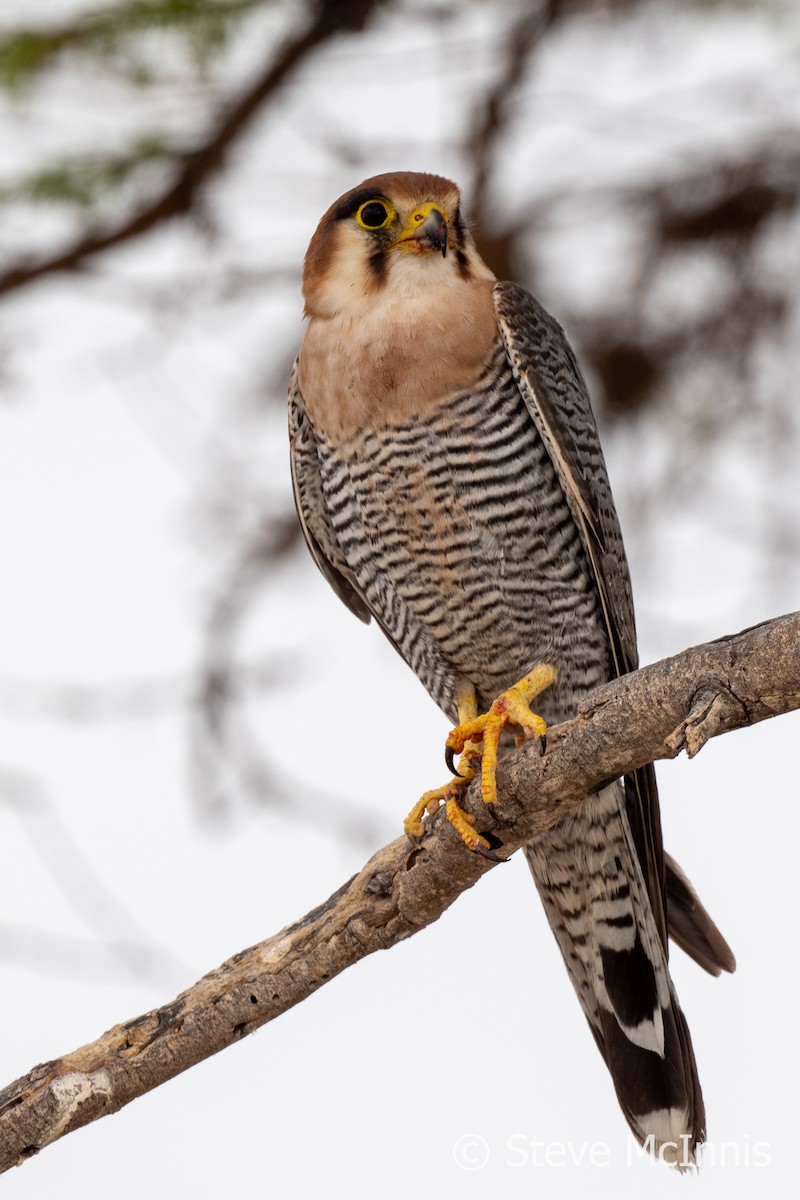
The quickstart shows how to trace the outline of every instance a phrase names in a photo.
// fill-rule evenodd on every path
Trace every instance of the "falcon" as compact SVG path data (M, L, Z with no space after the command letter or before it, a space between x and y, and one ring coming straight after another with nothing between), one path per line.
M461 755L453 782L423 796L405 822L410 836L423 836L425 815L442 805L468 849L495 856L459 803L460 791L478 771L485 802L496 799L495 762L510 738L541 737L547 725L568 719L589 690L638 666L629 572L596 427L580 368L560 326L523 287L497 280L479 256L463 216L457 185L434 174L399 172L372 177L337 200L322 218L309 246L302 275L307 325L289 388L290 447L295 500L310 554L338 596L364 623L374 619L455 726L447 741L448 762ZM688 1167L705 1137L704 1106L690 1036L668 969L668 935L712 975L735 969L733 955L682 872L663 850L654 770L651 764L601 789L524 849L538 890L582 1008L635 1138L663 1160Z

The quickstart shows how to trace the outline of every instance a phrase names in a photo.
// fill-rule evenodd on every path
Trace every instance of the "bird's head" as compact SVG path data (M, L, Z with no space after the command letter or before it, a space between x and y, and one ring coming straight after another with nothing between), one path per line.
M384 300L398 301L453 282L494 278L478 254L461 214L459 190L454 183L437 175L397 171L368 179L335 202L323 217L310 244L304 264L303 285L307 316L326 316L351 312L354 316Z

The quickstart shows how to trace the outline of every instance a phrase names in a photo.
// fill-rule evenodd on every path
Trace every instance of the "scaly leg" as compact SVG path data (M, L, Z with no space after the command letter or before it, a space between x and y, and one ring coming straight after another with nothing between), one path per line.
M461 826L473 824L474 819L462 810L456 802L456 796L467 787L477 772L481 753L477 746L465 742L459 751L461 755L457 768L451 764L451 769L457 777L444 786L424 792L404 821L404 832L413 839L421 838L424 832L423 815L432 815L443 802L448 810L448 817L456 827L463 840L469 844ZM464 682L457 684L455 697L460 725L473 720L477 717L477 697L473 686ZM480 837L467 827L467 833L476 840ZM449 815L452 810L455 819ZM487 847L488 842L481 838Z
M542 738L546 730L545 722L529 708L530 702L555 681L555 669L547 664L539 664L518 683L500 695L493 703L487 713L477 715L477 700L474 687L469 683L457 687L456 696L459 725L451 731L446 743L446 761L457 777L444 787L424 793L404 822L404 830L410 837L419 838L423 832L422 814L432 814L444 802L447 817L468 848L496 861L497 857L490 849L488 841L474 830L475 819L463 810L458 802L459 795L475 776L480 762L482 795L485 803L490 804L497 800L496 773L499 741L505 726L517 726L517 742L533 736ZM454 764L454 754L461 754L457 769Z
M446 759L452 770L454 754L461 753L466 744L482 740L481 776L482 794L485 804L497 802L496 773L498 748L501 735L507 725L515 725L527 736L543 737L546 732L546 725L542 718L530 710L529 703L555 681L555 669L548 664L538 664L520 682L501 694L493 703L488 712L460 724L449 735L446 744Z

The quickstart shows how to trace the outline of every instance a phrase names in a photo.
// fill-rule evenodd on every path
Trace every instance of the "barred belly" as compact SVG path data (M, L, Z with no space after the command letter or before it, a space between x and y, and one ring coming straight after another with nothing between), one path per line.
M478 387L455 397L426 420L362 431L336 446L317 435L322 484L329 515L342 553L386 632L440 706L455 720L453 690L459 677L473 682L482 708L538 661L551 661L558 671L558 683L542 698L541 713L551 723L572 713L577 697L609 677L609 650L597 595L577 529L550 460L517 387L503 350L499 347Z

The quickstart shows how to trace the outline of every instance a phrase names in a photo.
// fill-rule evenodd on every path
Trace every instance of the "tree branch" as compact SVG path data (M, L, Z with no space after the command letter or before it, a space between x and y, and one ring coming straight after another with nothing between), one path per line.
M315 0L312 19L301 33L287 42L275 60L253 84L222 114L204 142L180 158L176 172L160 194L150 200L131 216L112 228L87 233L61 252L38 261L21 261L0 274L0 295L23 287L44 275L77 268L94 255L146 233L164 221L188 214L209 177L220 169L231 147L266 101L274 94L305 56L339 33L361 30L384 0L350 0L346 5L329 0Z
M92 1044L38 1067L0 1092L0 1171L19 1164L65 1134L106 1115L236 1041L307 997L331 978L374 951L391 947L434 921L493 865L466 851L446 821L437 815L421 845L401 837L375 854L365 867L322 905L270 939L237 954L166 1005L113 1028ZM583 701L574 719L549 731L544 757L532 742L509 754L498 770L500 801L492 813L481 802L476 781L463 801L483 829L492 828L508 855L545 830L604 783L654 759L675 757L682 748L695 755L709 738L800 707L800 612L684 652L597 689Z
M481 101L469 125L468 158L475 164L470 192L472 217L479 229L489 225L485 218L487 195L494 165L495 152L507 125L519 101L518 93L531 57L549 31L564 14L564 0L545 0L540 6L523 12L522 17L512 26L504 51L504 63L495 81Z

